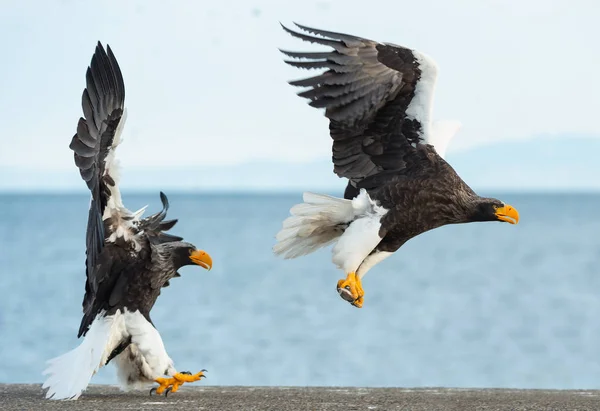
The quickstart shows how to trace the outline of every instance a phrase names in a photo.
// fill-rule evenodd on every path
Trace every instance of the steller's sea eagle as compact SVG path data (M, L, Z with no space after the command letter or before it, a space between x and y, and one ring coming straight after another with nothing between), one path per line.
M83 117L79 120L76 133L70 144L76 164L91 193L86 239L86 280L82 319L78 334L83 340L77 348L50 361L44 374L48 375L43 387L48 389L45 397L55 399L76 399L81 395L98 369L114 359L121 385L124 389L137 388L157 382L156 394L175 392L182 383L198 381L204 373L177 372L149 315L163 287L169 286L169 279L180 276L177 270L185 265L197 265L209 270L212 266L211 256L179 237L165 233L176 224L177 220L165 220L169 204L166 196L160 192L163 210L146 218L141 218L145 207L137 212L128 211L122 204L114 155L126 117L124 104L125 92L121 71L109 46L106 52L99 42L86 73L86 86L82 98Z
M501 221L516 224L520 216L514 208L497 199L480 197L464 182L443 158L448 142L461 125L457 122L432 122L432 102L438 70L435 61L420 52L396 45L378 42L354 36L296 25L308 35L282 27L294 37L331 48L327 51L309 52L280 51L291 58L286 63L303 69L328 69L317 76L289 82L292 86L307 87L298 95L308 99L311 106L325 109L333 145L334 173L349 180L343 198L304 192L304 202L293 207L278 234L274 252L287 258L300 257L334 242L333 262L348 275L337 283L337 293L356 307L363 307L364 295L361 280L367 271L397 250L408 240L431 229L450 224L484 221Z

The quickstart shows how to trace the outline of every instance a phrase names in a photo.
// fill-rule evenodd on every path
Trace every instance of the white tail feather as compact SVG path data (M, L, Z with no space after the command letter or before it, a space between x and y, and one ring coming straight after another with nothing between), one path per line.
M118 311L115 315L106 317L102 313L97 316L89 329L80 345L74 349L60 356L48 361L48 367L43 374L48 376L42 388L49 388L45 397L58 400L65 399L77 399L87 387L92 377L106 362L111 352L120 342L125 334L125 327L121 316Z
M370 199L366 191L361 190L361 194L353 200L349 200L325 195L306 192L303 196L304 203L293 206L290 211L292 215L283 222L283 227L276 236L277 242L273 249L275 254L282 255L286 258L294 258L311 253L334 242L342 235L347 225L355 219L371 210L374 204Z

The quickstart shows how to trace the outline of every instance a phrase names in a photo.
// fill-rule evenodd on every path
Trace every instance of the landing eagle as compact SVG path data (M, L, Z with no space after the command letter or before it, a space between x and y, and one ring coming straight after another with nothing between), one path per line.
M343 198L304 192L304 202L293 207L278 234L274 252L287 258L299 257L333 243L333 263L345 272L346 278L338 281L337 288L339 295L356 307L363 307L364 293L361 280L372 267L391 255L410 239L427 231L449 224L491 221L518 223L519 215L516 209L497 199L479 197L444 159L447 144L461 125L457 122L432 122L432 104L438 69L435 61L421 52L389 43L382 43L355 36L296 25L302 31L295 31L282 26L290 35L305 41L328 47L328 51L302 52L280 50L291 59L285 62L301 69L327 69L318 75L290 82L294 86L308 88L298 94L306 99L312 107L324 108L332 141L334 173L349 180Z
M166 233L176 224L177 220L165 220L169 206L168 198L161 192L160 197L164 209L153 215L142 219L143 209L133 213L123 206L119 189L115 157L115 150L119 144L126 115L124 81L117 61L109 46L106 51L99 42L86 73L86 85L82 98L83 117L78 122L77 131L70 144L77 167L91 194L86 237L86 277L83 315L78 334L83 340L78 347L50 361L46 372L48 376L43 386L47 389L46 397L54 399L77 399L85 389L98 369L112 361L116 364L121 385L124 389L137 388L157 382L154 392L161 393L175 392L183 383L197 381L204 376L204 371L194 374L187 372L177 372L150 317L150 312L163 287L168 286L171 279L180 276L178 270L185 265L196 265L209 270L212 266L212 259L208 254L177 236Z

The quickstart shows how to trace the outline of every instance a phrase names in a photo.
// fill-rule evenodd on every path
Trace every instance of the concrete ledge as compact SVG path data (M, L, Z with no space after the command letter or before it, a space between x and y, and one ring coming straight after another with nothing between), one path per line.
M600 410L600 391L570 390L453 389L439 388L406 389L402 388L272 387L213 387L191 385L168 397L160 396L149 396L147 392L124 393L111 386L92 385L78 401L46 401L40 385L0 385L0 409L5 410L160 410L234 410L238 411L259 410L295 411L300 410L407 410L415 411L450 410L462 411L473 410Z

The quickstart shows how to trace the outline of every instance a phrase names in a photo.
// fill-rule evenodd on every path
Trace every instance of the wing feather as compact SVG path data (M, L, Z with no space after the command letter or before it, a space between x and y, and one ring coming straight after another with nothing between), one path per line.
M115 221L125 221L120 218L128 212L122 205L113 167L114 150L119 140L124 118L124 109L125 90L121 72L112 50L108 46L108 54L99 41L86 73L86 87L81 96L83 116L79 120L76 133L73 137L69 146L74 153L74 161L92 194L89 212L86 239L86 295L84 299L84 310L94 298L94 291L102 279L95 279L96 266L107 239L115 230Z
M432 97L437 74L437 67L433 61L417 51L400 46L382 43L351 35L296 25L303 33L292 30L282 25L283 29L292 36L308 42L329 47L334 50L319 52L280 51L292 60L285 60L286 64L305 69L325 69L326 71L311 77L290 81L290 85L309 88L297 94L308 99L311 106L325 109L325 114L330 120L330 133L333 140L333 155L334 171L338 176L348 178L356 188L363 180L379 173L386 175L405 172L407 164L420 161L420 156L416 154L416 145L428 141ZM419 168L411 167L413 172Z

